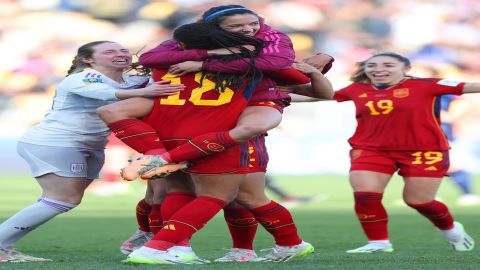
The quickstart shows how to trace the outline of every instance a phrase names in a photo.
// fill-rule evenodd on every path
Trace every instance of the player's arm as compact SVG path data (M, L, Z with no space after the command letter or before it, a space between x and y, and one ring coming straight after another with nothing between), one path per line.
M463 87L463 92L464 94L469 93L480 93L480 83L465 83Z
M103 100L118 100L136 97L150 97L170 95L184 89L184 84L170 84L170 81L163 81L155 82L145 87L134 89L116 89L100 81L99 82L91 83L86 83L82 81L73 82L70 88L70 91L78 95L94 99Z
M311 83L307 84L292 86L288 87L287 91L297 95L292 96L292 101L297 102L315 101L322 100L332 100L334 91L332 85L328 79L315 67L303 62L293 63L293 67L305 74L311 79ZM312 98L314 99L302 98L298 97L298 95Z
M263 48L255 59L255 64L256 68L264 72L276 71L276 70L289 68L292 64L295 58L295 55L292 43L290 39L287 35L277 31L278 32L273 32L271 36L269 34L269 41L264 49ZM241 74L242 73L249 69L249 59L240 59L227 62L216 59L210 59L203 61L202 66L204 70L213 71L221 71L227 73Z
M172 65L183 62L188 61L201 61L208 56L208 50L190 49L183 50L175 40L169 40L146 52L142 54L139 58L139 63L146 67L155 68L167 68Z

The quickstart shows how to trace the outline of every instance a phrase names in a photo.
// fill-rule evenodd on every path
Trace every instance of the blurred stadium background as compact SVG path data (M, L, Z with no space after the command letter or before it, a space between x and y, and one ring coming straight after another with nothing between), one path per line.
M328 75L337 90L349 83L348 78L356 62L363 60L375 51L388 50L399 52L410 57L414 64L413 75L421 76L434 74L451 79L474 81L480 77L480 2L473 0L402 0L308 0L286 1L263 0L249 1L165 0L41 0L1 0L0 5L0 120L2 127L0 131L0 173L27 170L26 166L15 152L16 139L28 128L40 120L50 106L56 83L64 77L77 47L81 44L95 40L112 40L122 43L135 52L147 50L170 37L172 29L181 24L194 21L201 12L211 6L230 3L242 4L258 12L271 25L289 34L294 43L298 59L318 51L325 52L334 56L336 60L334 67ZM346 140L352 133L355 126L352 104L337 104L333 102L321 102L312 104L295 104L286 110L285 119L280 127L270 133L268 144L271 156L270 174L345 174L348 169L348 147ZM478 121L480 97L469 96L468 101L473 103L461 131L466 134L471 145L480 145L480 126ZM470 169L478 172L478 151L470 156ZM112 164L117 168L122 164Z
M96 40L112 40L125 45L133 51L144 51L169 38L174 27L195 20L200 13L211 6L230 3L245 5L266 18L267 23L289 34L293 41L299 59L319 51L333 55L336 60L328 76L336 89L346 86L355 63L365 59L373 52L385 50L400 52L413 60L412 76L436 76L465 81L480 81L480 2L476 0L304 0L287 1L273 0L239 1L178 0L0 0L0 221L35 200L39 189L29 175L28 167L16 152L16 140L31 126L41 120L50 106L56 83L63 78L79 45ZM339 252L363 243L364 239L354 218L351 196L346 177L349 165L347 140L355 128L354 110L351 104L338 104L333 101L294 105L286 109L281 126L271 132L267 140L271 159L269 171L287 190L300 195L325 194L328 200L304 206L294 212L301 233L322 251L306 264L300 263L301 269L318 269L320 263L337 268L340 261L345 269L372 268L370 263L377 263L380 269L412 269L427 264L436 269L477 269L479 261L471 254L466 257L455 257L427 222L399 202L401 181L394 181L385 200L387 208L392 209L392 237L398 248L410 250L382 262L382 258L370 260L349 257ZM115 262L111 269L121 269L117 262L123 259L111 242L120 243L134 228L133 207L144 191L144 185L137 182L99 189L93 194L88 194L84 204L73 212L53 221L20 244L23 250L54 258L59 269L67 269L62 261L75 260L72 269L109 269L106 264ZM476 175L480 170L480 95L470 95L463 99L463 113L457 121L456 132L462 139L460 146L466 151L460 159L460 164ZM219 246L227 247L229 242L223 221L218 218L195 239L208 239L205 249L220 255ZM114 180L128 153L127 149L110 146L104 179ZM472 230L472 236L479 236L478 208L457 208L453 210ZM439 253L434 259L425 259L413 239L421 246L428 242L416 239L431 239L439 247L429 253ZM458 193L451 183L446 183L439 192L442 199L453 204ZM419 232L404 230L405 226L424 226ZM259 247L269 246L268 237L263 234ZM59 239L58 230L65 232L74 238ZM97 238L83 238L93 230L99 233ZM82 263L89 260L101 263L92 266ZM118 195L109 199L98 196L111 194ZM398 267L394 266L399 260L408 264ZM53 269L48 265L34 269ZM56 245L42 246L45 241Z

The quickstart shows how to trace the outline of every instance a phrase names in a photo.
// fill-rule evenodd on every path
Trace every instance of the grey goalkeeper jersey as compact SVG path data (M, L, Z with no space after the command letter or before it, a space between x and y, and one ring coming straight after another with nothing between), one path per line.
M148 81L148 77L142 76L136 76L125 74L123 76L124 83L119 83L93 69L88 69L81 72L70 75L58 84L51 109L47 113L44 119L37 125L28 130L20 140L22 142L40 145L66 147L77 147L89 149L104 149L107 142L107 136L111 133L106 125L96 114L96 109L101 106L109 104L118 100L115 94L118 89L132 89L144 87Z

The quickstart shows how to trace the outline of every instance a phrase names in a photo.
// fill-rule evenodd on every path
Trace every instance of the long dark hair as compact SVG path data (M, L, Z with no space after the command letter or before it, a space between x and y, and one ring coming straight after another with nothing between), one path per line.
M237 48L242 52L229 54L211 57L225 61L230 61L236 59L241 59L247 62L244 58L248 59L249 68L242 74L232 74L221 72L204 72L202 75L202 82L206 75L215 79L215 90L219 92L224 92L227 87L231 87L235 89L245 85L245 78L248 86L254 86L262 79L263 75L255 66L255 58L266 43L261 40L243 35L239 33L231 33L223 30L211 24L202 22L196 22L194 23L186 24L179 27L174 31L173 36L175 40L179 42L188 49L202 49ZM241 45L251 45L255 48L252 52Z
M364 68L365 68L365 64L371 59L375 57L382 56L386 56L394 58L403 63L405 67L409 68L411 67L411 63L409 59L399 54L392 52L381 52L373 55L367 59L361 62L358 62L356 68L355 72L353 74L350 78L350 80L354 82L358 82L371 83L371 81L365 73ZM406 77L410 77L412 76L408 76Z

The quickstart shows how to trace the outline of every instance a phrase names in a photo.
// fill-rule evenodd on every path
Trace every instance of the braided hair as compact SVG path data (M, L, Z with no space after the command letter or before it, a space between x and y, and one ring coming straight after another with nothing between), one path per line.
M238 48L241 53L234 53L227 55L222 55L212 56L211 58L219 59L226 62L237 59L246 60L250 67L242 74L235 74L225 73L221 71L215 72L202 72L201 84L206 76L211 77L215 80L215 90L219 92L224 92L227 87L231 87L236 90L245 85L245 78L248 86L254 87L262 78L264 74L255 67L255 58L266 43L261 40L243 35L239 33L233 33L225 31L214 25L202 22L196 22L194 23L186 24L179 27L174 31L173 36L174 39L184 45L186 49L199 49ZM251 45L255 48L252 52L241 45Z

